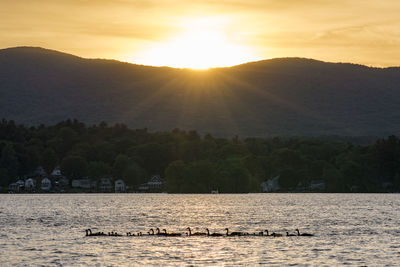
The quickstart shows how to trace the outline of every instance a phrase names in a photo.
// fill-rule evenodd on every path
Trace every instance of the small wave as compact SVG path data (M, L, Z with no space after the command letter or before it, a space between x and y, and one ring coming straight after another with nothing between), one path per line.
M326 251L330 251L333 249L327 248L315 248L311 250L314 252Z
M26 248L25 251L44 251L42 249L38 248Z
M97 257L97 255L92 253L87 253L83 255L86 257Z

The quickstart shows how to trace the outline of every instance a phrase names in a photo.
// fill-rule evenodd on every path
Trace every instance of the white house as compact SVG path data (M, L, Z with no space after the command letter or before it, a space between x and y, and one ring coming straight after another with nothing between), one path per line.
M50 179L49 179L45 177L45 178L42 179L41 184L41 189L45 191L49 191L51 188L51 183Z
M16 183L11 183L8 187L9 192L14 192L12 193L19 192L20 190L20 188L18 184Z
M25 184L24 180L20 179L18 180L17 180L16 184L17 184L20 190L22 190L24 188Z
M112 179L108 177L104 177L100 179L99 184L99 188L101 192L112 192L113 188Z
M161 192L162 188L164 184L163 180L161 179L160 175L152 175L149 181L145 183L140 185L138 189L142 192Z
M161 175L152 175L150 179L147 183L148 184L150 188L157 189L161 189L164 183L160 176Z
M25 182L21 179L18 180L14 183L10 184L8 188L10 192L19 192L23 190L25 185Z
M62 174L60 168L61 167L57 167L52 171L51 175L54 177L58 177L63 175Z
M124 181L120 179L119 179L115 181L115 193L122 193L126 192L126 185Z
M32 178L28 178L25 182L25 190L30 191L35 189L36 187L36 180L35 180Z
M273 178L268 180L261 183L262 192L269 192L276 191L280 189L279 182L279 176L277 176Z

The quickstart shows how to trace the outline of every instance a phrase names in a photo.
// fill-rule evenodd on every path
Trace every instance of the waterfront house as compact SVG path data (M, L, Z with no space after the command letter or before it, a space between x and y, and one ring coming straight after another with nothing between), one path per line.
M25 190L28 191L33 191L36 187L36 180L32 178L28 178L25 182Z
M152 175L149 181L145 183L140 185L138 189L141 192L162 192L164 182L161 178L160 175Z
M21 179L20 179L16 181L17 186L18 184L19 190L20 191L22 191L24 189L25 185L25 181Z
M15 193L23 191L25 186L25 181L21 179L18 180L14 183L13 183L8 186L8 191L11 192Z
M113 191L113 187L112 178L110 177L104 177L100 179L99 184L99 188L100 192L111 192Z
M49 179L45 177L45 178L42 179L41 184L41 189L44 191L49 191L51 188L51 183L50 179Z
M124 181L120 179L119 179L115 181L115 193L122 193L126 192L126 185Z
M147 183L148 184L150 189L157 190L161 190L163 186L164 183L160 176L161 175L152 175L150 179Z
M62 176L62 174L59 166L58 166L52 171L51 175L54 177L58 177Z
M271 192L276 191L280 189L279 182L279 176L277 176L273 178L265 181L261 183L261 186L262 192Z
M20 191L20 188L18 184L16 183L11 183L8 187L8 191L14 193L16 193Z

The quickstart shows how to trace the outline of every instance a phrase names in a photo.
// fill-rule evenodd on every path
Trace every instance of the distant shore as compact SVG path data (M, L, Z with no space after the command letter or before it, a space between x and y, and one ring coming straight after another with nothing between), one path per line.
M208 193L215 191L222 193L295 192L365 193L380 192L400 192L400 186L400 139L394 135L377 140L373 145L357 145L347 142L330 141L314 138L240 138L236 136L230 139L213 137L209 134L201 135L196 131L185 131L177 129L167 132L150 132L146 129L129 129L125 124L117 124L110 126L103 122L98 125L87 126L77 120L66 120L52 126L28 127L18 125L13 121L1 120L0 125L0 184L2 192L52 192L81 193L88 192L131 192Z

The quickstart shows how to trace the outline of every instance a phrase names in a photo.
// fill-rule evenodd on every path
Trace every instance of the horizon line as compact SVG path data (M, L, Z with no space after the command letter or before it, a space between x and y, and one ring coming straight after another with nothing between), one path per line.
M239 64L228 66L219 66L206 68L202 68L178 67L163 65L149 65L143 64L111 58L92 57L85 57L67 52L39 46L14 46L10 47L0 48L0 52L5 50L20 49L36 49L59 53L83 59L90 60L96 60L115 61L121 63L133 65L149 67L158 68L168 68L175 69L184 70L205 71L214 69L231 68L248 64L257 63L267 61L286 59L299 59L320 62L330 64L345 64L352 65L361 66L369 68L381 69L400 68L400 65L394 66L388 66L384 67L375 65L367 65L358 63L348 62L342 62L340 61L336 62L320 60L320 59L301 57L297 56L279 57L269 58L251 61L244 62Z

